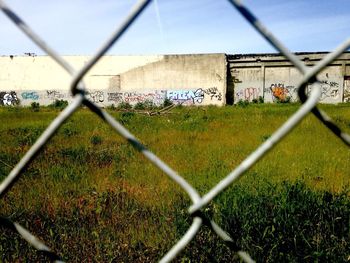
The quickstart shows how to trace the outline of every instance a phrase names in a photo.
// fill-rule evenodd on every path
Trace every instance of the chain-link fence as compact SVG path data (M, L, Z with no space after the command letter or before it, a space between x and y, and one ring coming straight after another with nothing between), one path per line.
M338 137L347 145L350 146L350 136L342 131L338 126L333 123L326 113L318 109L316 105L321 97L321 90L317 75L322 69L331 63L346 50L350 47L350 38L341 44L336 50L326 56L313 67L308 67L292 53L273 35L268 30L239 0L228 0L260 34L274 47L286 57L303 75L302 79L298 85L298 94L302 105L272 136L261 145L230 173L206 194L202 196L181 176L137 140L128 130L105 111L87 99L85 85L82 80L86 74L123 34L152 0L139 0L133 8L115 31L83 68L76 70L42 40L4 1L0 0L0 7L3 13L37 45L71 75L71 82L70 89L74 97L72 103L65 108L57 118L53 121L0 185L0 197L2 198L23 173L26 168L48 142L58 129L80 106L84 105L106 122L118 133L122 136L135 148L139 151L152 163L161 170L180 186L189 196L193 204L187 211L193 218L192 225L182 237L161 260L161 262L169 262L179 254L195 236L203 224L207 225L229 245L233 243L232 238L213 221L201 212L216 196L239 178L290 132L310 111ZM60 258L44 244L20 225L0 216L0 224L19 233L23 238L53 261L62 262ZM236 251L244 262L254 262L245 251ZM312 84L311 94L307 95L306 86Z

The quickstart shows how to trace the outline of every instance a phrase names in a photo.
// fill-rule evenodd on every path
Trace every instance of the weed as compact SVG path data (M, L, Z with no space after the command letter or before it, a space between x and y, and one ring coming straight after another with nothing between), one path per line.
M74 136L80 133L79 132L77 125L71 122L67 122L69 123L64 124L62 128L61 129L62 132L64 136L68 138L72 136Z
M288 96L282 99L277 97L276 98L276 102L282 104L286 104L291 102L291 98L292 97Z
M90 143L94 145L98 145L102 143L103 140L101 136L97 134L93 134L90 138Z
M224 222L223 224L228 226L228 231L232 236L238 246L248 251L254 258L258 258L264 261L277 261L300 262L309 257L310 261L331 262L346 260L350 243L342 239L349 234L349 224L350 216L348 212L350 208L350 202L346 193L334 194L326 191L322 192L315 192L306 187L304 183L298 182L293 184L285 182L280 187L273 184L262 186L257 194L247 193L244 189L237 187L229 191L232 195L228 193L221 197L219 201L226 203L220 215ZM342 244L341 240L349 244ZM256 245L251 246L252 242Z
M263 102L264 104L264 98L261 96L259 96L258 101L258 103L262 104Z
M120 116L120 117L119 121L123 124L125 124L129 123L132 118L134 118L135 114L134 112L122 112Z
M19 107L11 107L5 106L7 107L0 107L0 108L4 108L7 110L5 111L12 112L20 112L21 111Z
M101 168L102 167L111 165L113 163L114 157L113 152L112 152L107 149L97 152L93 152L90 157L91 163L96 164L96 166Z
M163 103L163 107L167 107L172 105L175 103L171 102L173 101L168 98L165 98L164 102Z
M247 100L239 100L237 104L237 106L244 108L248 106L249 105L249 101Z
M49 243L64 259L74 262L86 258L99 262L154 262L182 237L190 226L192 218L186 213L191 201L184 192L111 129L102 123L96 129L96 117L89 111L80 108L64 125L27 169L24 175L0 202L3 215L9 215L36 235ZM236 183L224 191L212 202L202 210L233 236L235 242L232 251L214 234L204 226L179 257L178 261L189 262L223 262L236 261L234 249L242 249L251 254L254 259L271 262L344 262L350 254L349 247L349 194L341 190L349 190L349 165L350 152L311 115L304 119L299 126ZM298 109L298 105L277 105L259 104L245 108L235 107L191 107L175 108L173 114L151 118L129 112L110 112L114 117L121 120L145 144L171 167L175 169L203 195L233 169L293 113ZM46 109L34 114L27 108L21 108L11 111L0 109L2 124L0 130L0 179L6 176L24 153L18 146L31 144L58 113L54 110ZM29 262L44 262L22 239L4 229L0 237L0 253L4 262L22 261ZM350 106L321 105L349 131ZM295 182L298 178L303 178L303 183Z
M86 147L84 146L78 146L80 147L70 148L64 148L58 151L58 156L64 160L68 160L77 163L75 164L80 164L86 162L89 154Z
M132 105L126 102L122 102L118 104L117 109L129 110L132 109Z
M40 109L40 104L37 102L32 102L31 105L31 107L30 107L33 112L38 112Z
M67 106L68 106L68 101L64 100L58 100L56 99L53 103L49 105L49 107L57 109L62 110Z
M82 177L81 173L77 173L76 170L68 169L69 168L61 165L58 166L54 165L50 168L49 173L51 177L52 175L53 180L58 181L79 181Z
M25 146L32 145L43 132L46 128L42 126L23 126L25 127L20 127L7 130L7 134L13 137L16 142L17 142L17 146L21 147Z
M264 135L261 137L261 141L264 142L270 138L272 136L270 135Z
M147 100L143 102L139 102L135 104L134 109L137 110L151 110L156 108L155 104L151 101L149 100Z
M143 102L139 102L135 104L134 107L135 110L145 110L146 108L144 103Z
M257 98L252 99L252 103L255 104L260 104L264 103L264 98L261 96L260 96Z
M110 105L105 108L108 110L109 110L113 111L117 109L115 105L113 104Z

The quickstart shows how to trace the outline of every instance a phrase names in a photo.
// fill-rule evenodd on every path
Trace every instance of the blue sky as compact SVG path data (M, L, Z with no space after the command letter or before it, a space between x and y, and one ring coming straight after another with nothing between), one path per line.
M232 6L227 0L158 0L152 2L116 45L111 50L108 54L172 54L195 53L262 53L275 51L244 19ZM6 3L11 7L52 47L62 55L91 55L104 40L115 28L135 2L131 0L63 0L58 1L42 0L7 0ZM330 51L350 36L350 0L321 1L317 0L245 0L244 2L259 19L293 52L301 52ZM32 52L42 56L43 53L28 39L1 13L0 18L0 55L22 55L27 52Z

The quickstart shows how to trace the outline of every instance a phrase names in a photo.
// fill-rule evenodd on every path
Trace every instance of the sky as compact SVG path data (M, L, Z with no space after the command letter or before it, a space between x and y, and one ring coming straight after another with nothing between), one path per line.
M222 53L233 54L270 53L277 52L248 23L227 0L154 0L107 54L120 55L182 54L196 53ZM53 48L61 55L92 55L118 25L135 3L135 0L62 0L58 1L48 0L9 0L5 2ZM247 0L243 1L262 22L274 34L293 52L306 52L331 51L350 36L350 0L320 1L316 0ZM21 55L25 53L46 54L37 47L1 12L0 17L0 55Z

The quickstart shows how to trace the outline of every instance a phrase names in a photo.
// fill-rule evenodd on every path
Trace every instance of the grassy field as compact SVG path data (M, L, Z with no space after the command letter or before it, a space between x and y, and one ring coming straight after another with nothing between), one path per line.
M58 133L32 163L21 178L0 202L2 215L20 223L38 236L64 259L70 262L146 262L159 260L186 231L191 221L186 212L191 202L182 190L95 115L85 109L81 109L61 127ZM309 115L299 126L236 183L216 198L204 211L211 216L235 238L237 247L244 249L259 262L345 262L350 260L350 150L313 116ZM203 195L222 179L263 142L294 112L298 109L299 105L262 105L232 106L227 107L175 108L170 114L152 117L134 113L108 110L114 117L119 120L150 149L179 173ZM30 147L45 128L60 111L42 107L37 113L28 108L0 108L0 180L4 178ZM237 259L233 249L228 248L210 230L203 227L197 236L175 261L182 262L230 262ZM7 230L3 230L0 236L0 254L5 262L41 261L41 257L23 240ZM350 133L350 104L344 105L321 105L344 130Z

